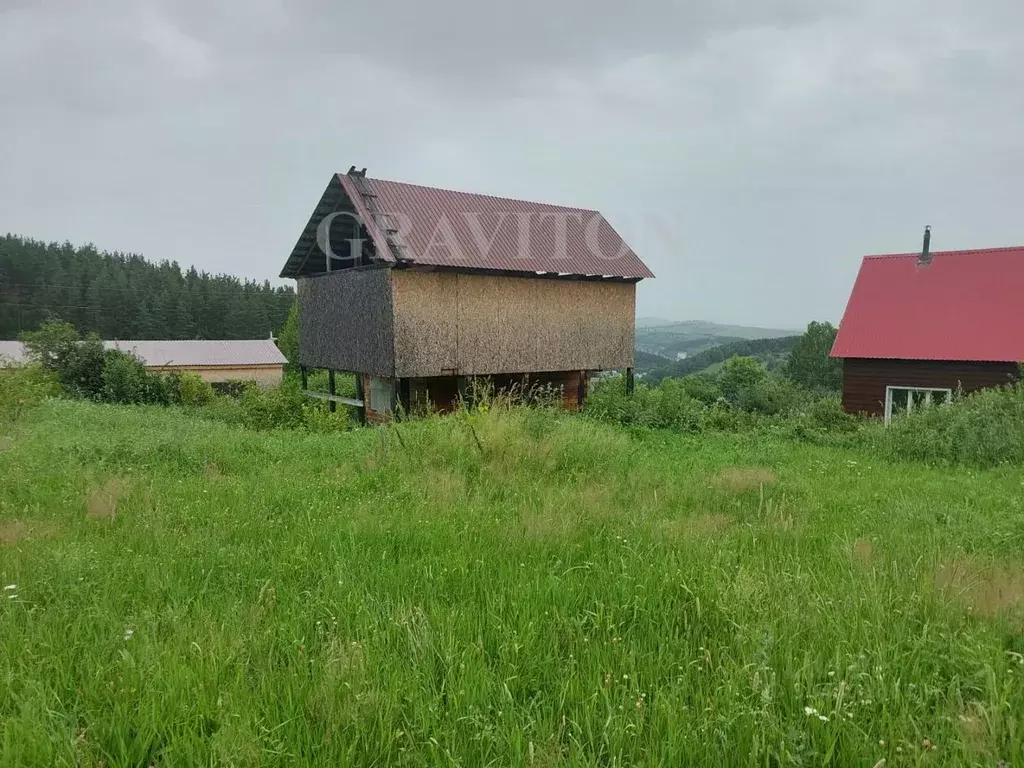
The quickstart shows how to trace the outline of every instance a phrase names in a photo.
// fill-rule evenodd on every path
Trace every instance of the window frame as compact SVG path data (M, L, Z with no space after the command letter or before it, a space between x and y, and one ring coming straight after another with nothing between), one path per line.
M906 413L913 413L914 407L912 392L927 393L926 403L930 404L932 400L932 394L936 392L946 393L947 397L946 402L939 405L952 403L953 389L949 387L935 387L900 385L887 385L886 388L884 420L887 425L892 422L894 391L908 391L908 396Z

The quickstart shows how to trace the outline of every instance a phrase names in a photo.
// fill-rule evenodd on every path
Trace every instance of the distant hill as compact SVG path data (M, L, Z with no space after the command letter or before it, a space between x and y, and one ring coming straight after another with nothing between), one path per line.
M657 369L663 368L674 362L674 360L658 355L645 352L638 349L635 352L635 371L639 374L644 374Z
M734 356L747 356L756 357L770 371L780 370L800 336L793 335L776 338L734 341L730 343L713 347L681 360L671 362L666 365L651 369L645 373L644 380L655 384L665 378L679 378L711 369L715 369L723 362Z
M681 354L692 356L710 348L741 341L777 338L799 335L801 331L726 324L697 320L676 322L653 318L638 318L636 328L636 348L641 351L675 360Z

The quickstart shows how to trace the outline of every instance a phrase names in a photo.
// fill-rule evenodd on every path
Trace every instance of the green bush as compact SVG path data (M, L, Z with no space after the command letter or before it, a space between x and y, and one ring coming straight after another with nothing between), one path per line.
M0 423L10 423L18 420L48 397L54 396L59 393L59 387L55 375L38 364L33 364L0 369Z
M585 408L585 412L599 419L633 426L667 428L690 432L699 432L702 427L703 405L688 394L682 380L666 379L658 386L650 387L638 381L632 396L626 393L624 376L617 376L597 381L592 387Z
M116 350L108 350L105 355L101 371L103 385L102 392L102 399L108 402L123 404L139 404L153 401L154 389L147 381L149 376L143 363L131 354Z
M255 385L248 386L242 394L240 399L243 416L243 423L250 428L262 430L278 428L296 428L304 423L303 407L308 399L299 387L287 382L278 387L264 390Z
M764 381L768 376L767 372L762 364L753 357L742 357L736 356L724 362L718 376L718 384L721 389L726 400L732 405L739 405L745 394Z
M766 377L738 390L736 406L742 411L773 416L794 414L810 403L810 395L788 379Z
M863 420L845 412L842 405L841 396L829 396L814 401L808 408L806 412L806 421L812 427L829 431L844 432L850 432L856 430Z
M308 401L302 407L302 423L305 428L314 433L347 431L353 428L354 424L350 411L347 407L339 405L337 411L332 413L324 403Z
M707 406L713 405L724 397L722 390L714 380L708 376L701 374L694 374L683 377L680 381L686 394Z
M959 399L951 404L920 408L912 413L894 418L889 427L877 426L870 434L880 452L892 459L910 459L943 464L985 467L1024 463L1024 383L1011 386L981 391Z
M217 396L213 386L204 380L196 373L185 371L177 374L175 378L177 389L177 396L176 401L183 405L191 407L201 407L211 404Z
M655 416L654 426L686 432L701 432L704 406L687 392L687 388L681 380L667 379L656 389L650 390Z

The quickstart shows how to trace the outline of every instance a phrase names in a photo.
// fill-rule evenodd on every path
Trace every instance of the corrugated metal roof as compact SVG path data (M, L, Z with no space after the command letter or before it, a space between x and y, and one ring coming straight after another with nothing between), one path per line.
M133 353L149 367L174 366L203 366L222 367L256 365L284 365L287 361L272 339L258 340L178 340L174 341L146 340L105 341L105 346Z
M598 211L475 194L349 175L337 175L325 193L280 276L298 277L309 260L310 251L316 248L316 230L322 219L338 206L342 191L366 226L379 259L427 266L551 275L641 279L654 276Z
M865 257L862 263L831 354L840 358L875 358L925 360L1013 362L1024 360L1024 247L933 253L931 264L919 265L919 253Z
M143 361L148 367L185 366L233 367L237 366L282 365L288 362L272 339L259 340L142 340L104 341L105 347L119 349L133 354ZM16 364L27 360L22 343L15 341L1 341L0 346L0 358L8 358Z
M18 341L0 341L0 368L6 363L11 364L18 364L26 362L25 352L23 344Z

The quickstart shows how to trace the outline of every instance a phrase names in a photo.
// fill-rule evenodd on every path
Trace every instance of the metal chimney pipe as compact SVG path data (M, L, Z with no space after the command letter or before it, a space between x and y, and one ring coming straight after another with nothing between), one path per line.
M929 224L925 229L923 240L923 245L919 260L919 265L926 265L930 264L932 260L932 256L930 251L931 228Z

